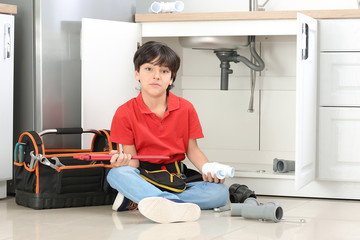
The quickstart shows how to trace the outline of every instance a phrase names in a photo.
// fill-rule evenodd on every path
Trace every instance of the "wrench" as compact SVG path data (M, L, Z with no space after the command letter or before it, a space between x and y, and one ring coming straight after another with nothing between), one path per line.
M56 170L60 167L64 166L59 160L57 157L54 157L50 159L55 160L56 163L54 164L49 161L46 157L41 155L40 162L41 163L52 168Z
M34 168L36 165L36 164L40 159L41 154L36 155L35 157L34 152L35 151L31 151L30 154L31 158L29 166L29 168L34 169Z
M262 169L258 170L235 170L235 172L251 172L260 173L264 173L267 171L265 170Z
M50 159L55 160L55 166L60 167L66 166L65 165L61 163L58 157L53 157Z

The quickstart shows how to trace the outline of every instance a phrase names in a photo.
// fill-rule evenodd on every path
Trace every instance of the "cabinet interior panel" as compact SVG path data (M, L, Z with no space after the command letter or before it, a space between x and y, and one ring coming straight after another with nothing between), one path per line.
M261 91L261 103L260 126L260 150L269 151L295 151L295 111L296 91Z
M248 113L249 91L229 91L207 90L183 90L183 97L193 103L198 113L205 137L200 143L200 145L206 148L213 148L225 150L229 149L254 150L259 150L259 128L258 93L255 94L254 106L256 110L252 113Z

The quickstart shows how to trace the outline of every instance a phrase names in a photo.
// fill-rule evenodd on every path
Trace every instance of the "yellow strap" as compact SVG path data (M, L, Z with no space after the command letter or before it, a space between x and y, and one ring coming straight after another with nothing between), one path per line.
M147 181L155 185L163 188L166 189L170 190L174 192L183 192L186 188L186 183L185 186L183 189L178 189L174 188L161 184L158 183L146 177L141 174L139 175L144 178Z

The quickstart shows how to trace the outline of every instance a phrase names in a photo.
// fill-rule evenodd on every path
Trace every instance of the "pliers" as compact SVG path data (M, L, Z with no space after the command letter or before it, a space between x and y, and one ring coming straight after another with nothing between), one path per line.
M26 145L23 143L17 142L19 143L16 143L14 151L14 161L18 163L22 163L24 160L24 149L23 145Z

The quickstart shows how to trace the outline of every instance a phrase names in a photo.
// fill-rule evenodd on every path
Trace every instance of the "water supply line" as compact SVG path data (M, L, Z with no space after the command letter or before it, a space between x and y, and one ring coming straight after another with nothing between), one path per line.
M248 109L248 112L253 113L254 111L254 94L256 82L256 71L255 71L252 69L250 69L250 97ZM253 63L255 63L255 61L253 57L251 55L250 61Z
M250 70L250 76L251 92L248 109L248 112L253 113L254 111L254 94L256 82L256 74L255 70L251 69ZM259 0L249 0L249 11L263 11L265 10L265 6L269 1L270 0L266 0L263 4L259 4L258 1ZM254 63L255 63L253 56L251 56L250 61ZM255 42L255 38L254 36L254 40Z
M228 86L229 74L233 74L233 70L230 67L230 62L238 63L239 62L243 62L246 66L255 71L261 71L264 69L265 65L263 61L256 51L255 46L255 36L251 36L249 37L250 47L249 45L251 55L257 63L258 65L255 64L245 57L240 55L234 50L227 50L229 49L223 50L224 49L215 50L214 52L219 59L221 63L220 62L221 74L221 80L220 89L223 90L228 90Z

